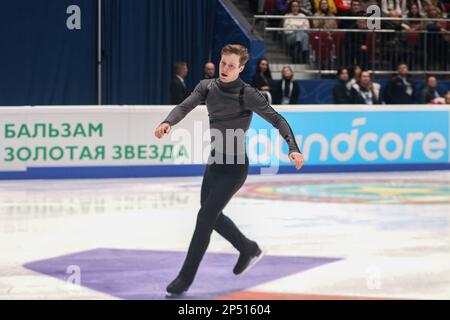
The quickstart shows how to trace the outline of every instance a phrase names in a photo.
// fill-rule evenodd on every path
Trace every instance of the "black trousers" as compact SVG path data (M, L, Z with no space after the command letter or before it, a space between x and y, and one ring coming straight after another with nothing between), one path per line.
M248 249L252 242L244 236L231 219L224 214L223 210L227 204L244 183L248 174L249 165L247 155L245 155L245 163L221 164L214 163L206 165L201 188L201 207L198 213L196 225L184 263L179 274L192 282L209 244L212 231L216 231L227 240L240 252L244 252Z

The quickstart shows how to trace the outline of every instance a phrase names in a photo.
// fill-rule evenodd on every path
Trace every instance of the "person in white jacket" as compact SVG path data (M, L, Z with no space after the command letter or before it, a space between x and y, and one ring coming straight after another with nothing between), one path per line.
M287 44L292 51L294 62L297 62L300 56L303 62L307 62L309 54L309 34L306 30L310 29L310 23L308 19L296 18L285 18L283 27L286 29L292 29L290 30L285 30ZM285 16L294 17L307 17L302 13L300 13L300 6L298 2L294 1L291 5L291 13L286 14Z
M381 8L382 12L386 15L388 15L390 11L395 11L397 12L399 16L406 16L407 12L407 1L405 0L381 0Z

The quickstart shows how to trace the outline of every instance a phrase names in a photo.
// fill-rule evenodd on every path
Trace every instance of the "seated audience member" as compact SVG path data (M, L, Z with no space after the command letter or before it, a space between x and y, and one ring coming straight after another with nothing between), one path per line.
M356 64L360 65L363 69L367 69L369 61L369 45L368 34L365 32L349 32L351 31L345 33L345 35L339 49L340 51L339 55L340 65L352 65ZM367 24L365 19L360 19L356 21L356 29L359 31L367 30Z
M294 80L294 75L293 71L290 66L285 66L282 70L282 81L278 82L274 89L274 102L277 104L298 104L298 100L300 95L300 89L298 85Z
M439 11L442 17L445 18L447 17L447 12L446 7L443 1L439 0L424 0L424 10L427 11L429 7L436 7Z
M349 88L354 84L360 81L360 78L363 70L362 69L360 65L356 64L357 65L352 65L352 66L348 68L349 78Z
M351 0L334 0L336 8L337 8L338 15L342 14L343 13L347 12L351 10Z
M447 28L447 23L443 21L430 20L425 23L425 30L429 31L425 34L427 47L426 49L428 58L426 68L429 70L447 70L450 61L448 53L450 49L450 34ZM427 7L427 18L432 19L438 19L442 18L442 14L439 8L431 5Z
M448 91L445 96L445 104L446 104L450 105L450 91Z
M428 76L424 87L421 91L419 99L419 103L424 104L435 104L444 103L444 98L440 96L440 95L437 89L438 82L435 76Z
M294 63L300 62L307 63L309 55L309 34L306 30L310 29L309 19L302 19L286 18L284 21L284 28L289 29L295 29L293 30L288 30L284 31L286 35L286 41L288 45ZM300 13L300 7L298 1L292 1L291 8L292 12L285 15L288 17L305 17L304 13Z
M368 104L366 105L381 104L380 95L380 85L371 81L371 77L369 71L362 71L360 79L357 83L353 84L351 90L352 100L354 104Z
M312 16L313 14L312 9L311 0L297 0L298 3L299 1L300 8L300 12L304 13L307 16Z
M369 6L375 5L380 6L378 5L379 1L377 0L360 0L360 4L361 10L362 11L366 13Z
M347 83L349 80L348 68L340 68L337 73L337 82L334 88L333 89L333 100L335 104L352 104L351 91L347 86Z
M339 8L338 2L336 2L336 4L338 8L338 16L345 17L354 17L361 16L364 14L361 10L360 1L358 0L354 0L350 2L350 4L349 9L345 11L341 11ZM339 20L338 24L340 29L355 29L357 28L356 23L357 20Z
M257 64L257 69L255 74L252 78L252 80L251 85L257 89L263 91L269 91L271 90L272 82L272 78L271 71L269 65L269 61L265 58L261 58Z
M403 14L404 17L408 17L409 13L411 12L412 6L416 6L416 7L418 11L418 15L421 17L425 17L426 15L426 10L425 12L426 7L426 4L424 0L408 0L406 4L406 8L403 13Z
M337 14L337 8L334 0L313 0L314 13L315 12L321 11L322 3L324 1L326 1L328 10L326 11L330 14L335 15Z
M381 10L384 15L388 16L390 12L396 12L396 14L400 17L406 15L407 4L407 0L381 0Z
M425 17L425 15L421 13L421 12L417 4L414 3L410 5L408 12L406 16L408 18L417 18L421 19ZM420 30L424 29L425 25L422 21L417 21L411 20L406 22L409 26L411 31L412 30Z
M334 6L334 2L331 0L316 0L315 5L319 5L318 6L314 15L315 16L320 16L325 17L323 16L331 17L335 16L336 11L336 7ZM318 20L312 20L313 28L319 29L337 29L337 25L336 20L332 19L322 19ZM333 6L331 9L330 4L330 2Z
M384 100L386 104L413 104L416 103L414 99L415 95L414 82L410 79L409 74L408 66L404 63L400 63L397 69L397 73L386 85L384 92Z

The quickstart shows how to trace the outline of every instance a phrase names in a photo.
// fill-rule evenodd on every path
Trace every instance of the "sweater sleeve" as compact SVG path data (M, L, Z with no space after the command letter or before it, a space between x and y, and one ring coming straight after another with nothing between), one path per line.
M204 101L206 95L207 85L208 80L202 80L195 88L193 92L183 101L181 103L171 110L167 117L160 123L167 123L172 126L177 124L179 122L191 111L203 101Z
M288 145L289 149L289 154L293 152L301 152L295 140L294 134L291 128L285 118L272 108L262 94L254 88L248 87L245 92L244 99L244 105L256 113L268 122L279 131L281 135Z

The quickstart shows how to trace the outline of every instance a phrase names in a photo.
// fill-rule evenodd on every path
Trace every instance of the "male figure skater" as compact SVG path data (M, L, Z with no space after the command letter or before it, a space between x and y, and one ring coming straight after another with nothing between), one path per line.
M177 124L194 108L202 101L206 101L210 124L210 129L221 133L222 139L213 139L210 157L204 173L201 190L201 207L198 213L196 225L184 263L178 275L167 287L167 293L171 296L181 294L188 290L193 281L200 263L208 247L212 230L216 231L233 245L240 253L238 260L233 270L234 274L238 275L242 274L255 264L261 258L263 253L257 243L245 237L232 221L222 211L235 193L239 190L244 183L248 173L249 163L245 148L245 133L248 129L251 121L253 111L277 128L289 147L289 159L296 162L297 171L303 165L304 159L295 141L293 133L287 121L270 106L264 97L255 89L242 81L239 76L249 58L248 50L240 45L227 45L222 49L218 79L208 79L200 81L191 95L173 109L155 131L155 137L160 138L171 131L171 127ZM235 135L232 142L225 132L229 130L245 132L237 138L237 148L233 143L233 151L228 147L236 139Z

